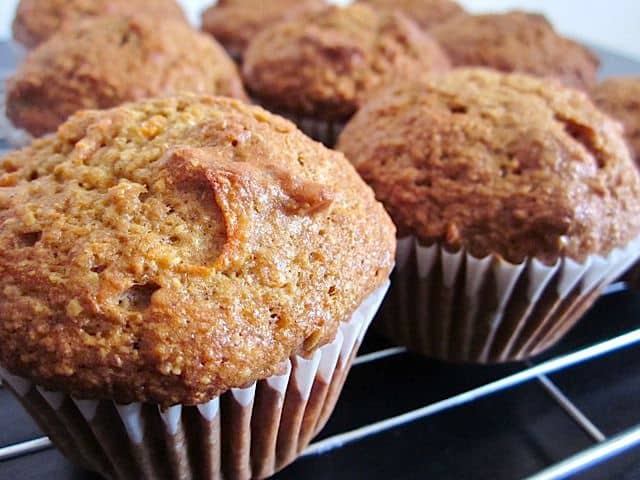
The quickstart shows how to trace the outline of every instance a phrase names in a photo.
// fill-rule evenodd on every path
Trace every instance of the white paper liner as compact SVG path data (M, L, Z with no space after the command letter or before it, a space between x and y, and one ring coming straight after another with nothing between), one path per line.
M516 266L493 255L479 259L464 251L450 253L439 245L423 246L413 237L399 239L396 261L396 270L392 276L392 289L376 327L391 340L420 353L447 361L490 363L522 360L548 349L561 339L598 297L602 289L617 278L640 258L640 237L623 248L616 248L606 256L593 255L581 263L566 258L549 267L533 257Z
M283 373L255 383L246 388L233 389L205 404L194 406L177 405L163 411L156 405L136 403L128 405L118 405L110 401L80 400L58 392L49 392L0 368L0 376L53 442L73 461L108 478L119 479L159 478L168 479L200 478L234 480L268 477L293 461L325 424L333 409L359 345L389 286L388 282L364 301L348 322L342 323L333 342L321 347L309 358L296 356L288 360Z

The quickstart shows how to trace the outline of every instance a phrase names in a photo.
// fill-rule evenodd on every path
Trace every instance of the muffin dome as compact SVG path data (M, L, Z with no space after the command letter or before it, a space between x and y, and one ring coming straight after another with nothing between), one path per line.
M452 0L360 0L376 9L395 10L401 10L423 28L427 30L452 18L457 15L465 13L464 9L457 3Z
M15 126L25 129L36 137L52 131L72 114L81 109L109 108L131 100L186 91L246 98L235 64L214 40L193 30L182 22L136 18L105 17L83 21L55 35L30 54L14 76L8 82L6 107L8 116Z
M349 118L375 89L395 78L411 78L420 73L446 70L450 66L446 56L435 42L414 23L399 13L378 13L366 5L358 4L346 8L332 7L319 12L300 16L293 20L280 23L262 31L251 43L246 53L243 69L243 76L254 97L271 108L295 115L306 115L326 120L343 120Z
M343 131L338 145L388 209L402 236L413 235L427 246L438 242L452 250L463 248L478 258L494 253L514 264L532 256L550 265L563 255L581 261L590 254L606 254L616 247L624 246L640 234L640 181L622 137L620 126L596 109L585 94L533 77L475 69L460 69L447 74L389 88L363 107Z
M132 15L139 14L159 19L185 20L183 12L175 0L36 0L20 0L13 23L13 34L15 39L28 48L34 47L46 40L68 23L73 23L86 18L108 15Z
M506 72L515 72L526 73L538 76L555 78L568 86L584 89L595 84L599 61L588 49L573 41L560 36L554 30L551 24L541 15L513 11L502 14L468 15L458 16L430 31L448 53L454 66L483 66Z
M293 354L307 354L332 340L341 321L346 320L367 296L386 281L394 259L395 231L388 216L342 154L328 150L304 136L290 122L234 99L183 96L129 104L107 111L82 111L61 126L57 133L0 159L0 357L2 366L45 387L86 398L110 398L118 402L149 401L166 405L203 403L226 390L277 374L282 363Z
M227 50L235 58L241 59L250 40L266 27L279 21L292 18L301 13L323 9L328 5L324 0L219 0L216 4L205 10L202 17L202 29L216 38Z
M637 165L640 165L640 77L620 77L616 78L610 78L602 82L593 89L591 93L592 98L596 105L616 119L622 122L627 140L632 152Z

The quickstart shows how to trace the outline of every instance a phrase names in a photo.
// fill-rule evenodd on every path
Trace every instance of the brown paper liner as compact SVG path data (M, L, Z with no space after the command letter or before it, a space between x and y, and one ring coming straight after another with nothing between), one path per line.
M347 322L342 324L333 342L319 349L309 358L296 356L287 361L285 374L259 381L245 389L233 389L203 405L191 406L175 406L163 411L156 405L135 403L123 406L110 401L79 400L62 393L49 392L0 368L0 374L9 388L59 449L72 461L107 478L120 479L212 479L241 480L267 477L294 461L309 442L325 424L334 407L363 336L386 292L388 284L369 297Z
M290 120L304 133L311 138L322 143L329 148L334 148L337 143L340 134L344 128L346 122L336 122L321 120L303 116L299 116L277 110L273 112Z
M396 271L392 274L392 288L374 328L397 344L406 346L412 351L443 360L458 362L495 363L522 360L541 353L555 344L570 330L599 296L603 289L640 256L640 241L636 239L624 248L614 250L607 257L591 256L583 264L565 258L550 267L534 259L528 259L519 265L509 264L495 255L479 259L464 252L450 253L437 245L426 247L419 245L413 237L399 240Z

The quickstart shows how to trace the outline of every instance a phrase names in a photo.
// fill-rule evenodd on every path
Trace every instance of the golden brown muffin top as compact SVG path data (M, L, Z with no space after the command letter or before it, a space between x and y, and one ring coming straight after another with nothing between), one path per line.
M302 13L321 10L328 5L325 0L221 0L204 11L202 17L202 29L214 36L227 50L234 57L241 59L250 40L266 27L281 20L290 19Z
M640 77L618 77L606 79L595 87L591 92L591 96L596 105L604 111L612 116L623 124L627 141L630 146L637 165L640 166Z
M23 128L36 137L53 131L72 114L82 109L109 108L128 101L186 91L246 98L237 68L221 46L208 36L198 32L181 22L137 18L103 17L83 21L66 28L32 51L7 86L7 115L16 127Z
M443 71L449 68L448 59L438 45L414 23L399 13L377 13L367 5L358 4L345 8L331 7L320 12L303 15L293 20L280 23L264 30L252 41L245 55L243 76L254 97L273 108L297 115L305 115L328 120L345 120L353 114L373 90L397 78L409 78L427 71Z
M595 84L599 62L596 56L582 45L557 34L550 23L541 15L515 11L502 14L460 15L430 31L448 53L454 66L483 66L506 72L517 72L554 78L569 86L586 89Z
M346 321L367 296L386 281L394 260L395 230L384 209L345 158L302 135L293 124L264 110L228 98L184 96L127 104L108 111L84 111L73 116L56 133L0 160L0 358L3 366L46 387L86 398L111 398L119 402L146 401L167 405L203 403L232 387L241 387L279 372L283 362L293 354L307 355L333 339L341 321Z
M20 0L13 23L13 35L16 40L28 48L32 48L43 42L61 29L63 25L76 22L83 19L107 15L134 15L138 14L159 19L185 20L183 11L175 0Z
M519 263L526 257L534 257L550 265L563 255L579 261L592 254L606 254L616 247L623 246L640 234L640 180L621 135L621 126L600 112L584 93L563 87L558 83L518 74L507 74L481 69L461 69L442 76L435 76L387 89L364 106L342 132L338 146L372 187L395 221L401 236L416 235L425 246L438 242L452 250L465 249L478 258L494 253L513 263Z
M360 0L376 9L395 10L400 10L417 23L424 29L429 29L452 18L457 15L465 13L465 10L456 2L452 0Z

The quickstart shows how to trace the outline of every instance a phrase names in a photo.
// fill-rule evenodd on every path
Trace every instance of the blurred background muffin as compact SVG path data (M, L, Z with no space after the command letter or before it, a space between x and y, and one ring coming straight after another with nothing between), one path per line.
M637 165L640 165L640 77L616 77L606 79L597 85L591 92L591 96L597 106L614 118L622 122L625 131L625 135Z
M101 17L82 21L66 27L30 53L26 60L7 82L6 114L14 126L25 130L36 137L53 131L74 112L83 109L108 108L127 101L185 91L246 98L241 81L235 65L221 46L208 36L194 30L183 22L150 18Z
M599 65L598 58L585 47L556 33L553 27L542 15L517 11L502 14L460 15L430 31L449 55L453 66L483 66L506 72L528 73L537 76L555 78L566 85L582 89L587 89L595 84Z
M420 25L423 29L428 30L458 15L465 13L465 10L456 2L452 0L359 0L368 4L377 10L389 10L387 11L400 10L410 18Z
M86 18L107 15L141 15L159 19L184 20L184 14L176 0L20 0L12 26L14 39L28 48L32 48L46 40L69 22L73 23Z
M431 37L401 13L379 13L366 4L356 4L345 8L331 7L316 13L306 14L263 30L250 44L246 53L242 70L245 83L252 97L266 107L293 119L303 131L331 147L345 121L351 117L374 90L394 80L413 77L426 72L441 72L449 69L448 57Z
M292 18L302 13L320 10L328 6L326 0L220 0L205 10L202 15L202 30L214 36L235 60L241 61L250 40L266 27L279 21Z
M345 153L388 210L399 231L397 267L394 274L389 314L381 316L380 329L391 339L427 355L454 361L495 362L523 359L549 348L569 330L599 295L601 290L640 256L640 178L623 139L620 126L597 109L583 92L563 87L560 83L519 74L504 74L488 69L455 69L451 73L392 86L371 99L346 126L336 147Z

